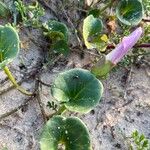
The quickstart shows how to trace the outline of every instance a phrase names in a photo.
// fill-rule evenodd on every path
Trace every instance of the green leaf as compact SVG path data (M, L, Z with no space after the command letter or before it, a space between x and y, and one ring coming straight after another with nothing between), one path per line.
M93 15L89 15L84 21L83 26L83 36L85 44L88 49L91 49L99 47L98 45L101 41L101 34L100 34L102 30L103 26L102 21L98 18L94 18L94 16Z
M92 15L96 18L98 18L100 15L100 10L98 9L91 9L90 11L89 9L88 16L91 15Z
M9 15L9 10L6 5L2 2L0 0L0 17L5 18Z
M140 134L139 141L142 142L145 138L144 134L143 133L141 136Z
M142 19L142 18L144 14L143 5L141 0L120 0L117 6L116 11L117 18L123 23L127 25L135 25L139 24Z
M17 22L20 21L22 21L23 25L27 27L37 28L41 28L42 26L42 22L41 24L40 17L42 17L45 13L45 12L43 8L41 6L37 1L32 1L34 2L29 3L26 5L24 1L20 0L16 0L15 2L14 0L14 7L15 5L14 9L12 5L11 10L13 14L13 16L14 14L17 20Z
M77 117L73 117L65 118L61 116L55 116L49 120L46 124L43 130L40 142L41 148L41 150L58 150L58 145L61 144L65 145L65 150L92 150L91 147L90 138L88 130L84 123L79 119Z
M45 25L44 26L45 30L46 28L46 32L44 32L45 35L50 38L52 42L51 49L59 53L61 53L65 55L67 55L69 53L68 40L68 30L65 24L64 24L60 22L56 21L52 20L54 21L50 21Z
M65 55L67 55L69 52L69 48L67 42L64 40L60 40L56 42L51 46L51 49L59 53L61 53Z
M54 20L50 20L45 26L44 24L44 27L46 30L48 37L53 40L58 40L62 39L60 40L66 40L67 42L68 38L68 29L66 25L60 22Z
M15 59L19 51L19 37L17 33L13 27L9 25L1 26L0 24L0 69L1 69L6 66L6 65L12 61L13 61L14 57Z
M71 111L81 112L85 113L88 112L96 106L100 100L103 92L103 86L101 82L93 75L88 71L83 69L77 69L72 69L59 74L58 76L55 80L51 89L52 96L58 100L58 101L63 102L66 108Z
M132 135L133 138L138 137L139 134L137 130L133 132Z
M145 140L142 145L142 148L147 148L149 144L148 140Z

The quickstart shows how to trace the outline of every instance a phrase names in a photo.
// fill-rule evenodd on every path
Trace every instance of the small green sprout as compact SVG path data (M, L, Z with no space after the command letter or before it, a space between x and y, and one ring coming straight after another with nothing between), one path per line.
M81 120L76 117L70 117L66 118L61 116L55 116L49 120L46 124L42 132L41 141L40 139L41 150L58 150L59 145L61 144L65 146L65 150L92 150L91 145L90 138L88 130L86 126Z
M25 5L21 0L17 0L14 2L15 8L15 10L13 10L14 12L15 13L20 15L24 26L29 27L29 26L36 27L41 27L42 25L42 23L40 21L40 17L44 15L45 14L44 9L40 6L38 2L36 1L28 5ZM17 10L17 13L16 12Z
M144 7L144 9L146 16L150 16L150 1L148 0L142 0Z
M16 31L15 30L11 25L7 25L3 26L0 25L0 69L3 69L7 75L10 80L18 90L24 94L28 95L32 95L32 94L28 92L18 85L16 81L15 80L15 79L9 70L9 69L6 65L13 61L17 56L19 52L19 37Z
M52 101L50 101L52 102L48 101L47 106L48 107L53 110L57 111L57 109L58 105L54 103L56 102Z
M145 136L144 134L140 134L137 130L133 132L131 137L132 143L131 141L132 144L130 146L130 150L135 150L133 149L140 150L149 150L150 149L150 145L149 141Z

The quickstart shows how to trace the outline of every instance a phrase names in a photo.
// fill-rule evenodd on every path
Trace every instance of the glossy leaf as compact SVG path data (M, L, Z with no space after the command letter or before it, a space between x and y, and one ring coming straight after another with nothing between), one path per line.
M88 49L91 49L96 48L101 49L100 43L102 42L101 37L101 33L103 26L102 21L98 18L94 18L94 16L93 15L89 15L84 21L83 26L83 36L85 44Z
M62 23L54 20L51 21L50 21L45 25L44 26L46 30L47 28L47 31L46 31L50 39L55 40L61 40L59 39L64 40L66 40L67 42L68 38L68 30L65 24Z
M117 6L116 10L116 14L119 20L123 23L127 25L135 25L139 24L142 19L144 13L142 1L140 0L120 0Z
M101 82L92 74L88 71L83 69L77 69L79 68L75 69L72 69L59 74L57 78L55 80L52 87L51 92L54 98L56 98L58 101L63 102L66 108L71 111L81 112L85 113L88 112L96 106L100 100L103 92L103 86Z
M0 26L0 69L1 69L7 65L9 63L15 58L16 58L17 55L19 51L19 37L17 33L14 28L9 25L5 25L7 26Z
M86 126L85 125L81 120L76 117L73 117L65 118L61 116L55 116L49 120L46 124L43 130L41 140L40 139L41 150L58 150L58 145L61 144L65 145L65 150L93 150L91 149L90 138L89 133Z

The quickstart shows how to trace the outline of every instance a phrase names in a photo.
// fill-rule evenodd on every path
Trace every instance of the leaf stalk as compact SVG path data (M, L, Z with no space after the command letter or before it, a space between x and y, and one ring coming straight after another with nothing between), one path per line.
M31 96L34 94L27 91L19 85L18 84L12 74L7 66L5 66L3 70L4 70L6 74L12 83L17 89L18 90L23 94L30 96Z

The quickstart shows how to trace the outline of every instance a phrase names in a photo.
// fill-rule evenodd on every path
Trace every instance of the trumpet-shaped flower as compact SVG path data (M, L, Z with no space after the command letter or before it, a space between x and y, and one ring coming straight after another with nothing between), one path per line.
M141 36L143 32L141 27L139 27L128 36L123 38L123 39L121 43L117 45L117 47L107 55L106 56L106 60L110 61L114 64L117 64L127 53L137 42Z
M104 58L102 63L102 60L99 60L92 68L91 72L97 76L100 77L105 77L116 64L124 57L127 53L137 42L141 36L143 32L141 27L139 27L128 36L123 38L123 40L117 45L115 49L105 56L105 60Z

